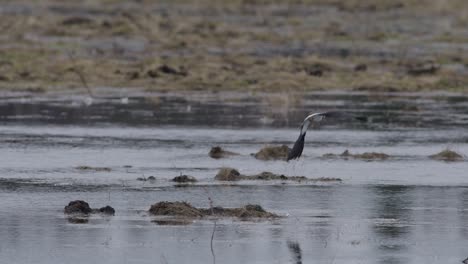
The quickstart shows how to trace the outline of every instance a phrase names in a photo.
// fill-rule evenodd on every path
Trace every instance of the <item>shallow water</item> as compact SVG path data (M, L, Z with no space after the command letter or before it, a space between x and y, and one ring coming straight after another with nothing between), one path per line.
M32 117L24 112L2 112L2 124L0 128L0 201L0 260L7 263L213 263L210 242L214 224L213 219L197 219L183 225L150 216L146 212L153 203L160 201L188 201L198 207L208 207L210 197L217 206L234 207L254 203L285 217L273 220L243 221L232 219L217 219L213 243L216 263L299 263L297 255L288 248L288 244L297 243L303 263L459 263L468 256L468 179L466 175L467 162L445 162L433 160L427 157L448 147L462 154L468 154L468 131L465 126L466 100L435 96L414 100L396 97L425 111L402 112L403 117L417 113L415 119L426 117L434 121L420 125L413 122L381 122L382 118L395 111L397 107L377 108L373 113L374 118L356 127L351 121L325 123L320 129L312 130L307 135L304 156L298 161L258 161L250 155L267 144L292 144L298 133L295 120L315 103L305 103L305 107L288 112L288 125L281 115L272 115L272 123L254 123L257 119L273 111L268 105L258 106L254 100L251 114L240 118L230 106L224 111L228 117L209 127L215 113L208 111L210 105L224 105L215 98L187 100L199 102L199 111L181 114L177 103L159 104L158 113L169 118L159 120L151 114L149 120L136 115L113 119L106 113L154 111L134 96L125 105L117 98L95 100L91 106L67 103L51 98L23 100L17 97L4 100L0 108L28 109L23 104L35 105L41 109L73 109L76 119L60 119L61 114L50 114L48 122L43 111ZM234 167L244 174L254 174L265 171L294 176L342 178L343 182L274 182L242 181L229 185L212 180L219 168L224 166ZM117 210L114 217L92 215L86 223L76 224L63 215L63 208L70 200L85 199L93 208L109 204ZM370 151L383 152L392 155L387 161L325 159L320 156L327 153L339 154L347 149L356 154ZM342 96L320 101L331 109L345 105L355 113L363 95ZM210 148L216 145L241 154L227 159L214 160L207 156ZM200 182L186 186L174 185L170 179L181 174L193 175ZM112 171L79 170L79 166L106 167ZM137 181L138 177L156 176L157 181ZM371 113L370 106L362 103L361 112ZM391 102L375 100L377 104L392 106ZM177 102L176 98L165 98L166 102ZM459 118L444 120L443 115Z

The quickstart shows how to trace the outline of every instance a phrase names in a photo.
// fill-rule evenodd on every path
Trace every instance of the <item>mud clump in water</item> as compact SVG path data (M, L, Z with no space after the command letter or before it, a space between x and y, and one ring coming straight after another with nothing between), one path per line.
M266 172L262 172L256 175L248 176L243 176L242 179L253 180L286 180L301 181L306 180L308 179L304 176L286 176L282 174L277 174L270 172L268 172L264 171Z
M100 172L110 172L111 170L110 168L104 167L99 167L83 166L80 166L76 167L76 169L81 170L95 171Z
M368 152L364 152L366 153L358 154L354 154L353 157L358 159L369 160L384 160L389 158L389 155L385 154L386 153Z
M389 158L390 157L388 154L375 152L367 152L360 154L353 154L348 151L350 150L345 150L342 154L336 155L338 154L328 153L321 156L324 158L342 158L346 159L350 158L366 160L368 161L375 160L385 160Z
M273 180L288 181L296 181L300 182L303 181L322 182L343 181L338 178L308 178L304 176L286 176L282 174L276 174L271 172L265 171L255 175L244 175L240 174L237 170L230 168L222 168L218 173L215 178L215 180L226 181L252 180L275 181Z
M288 153L289 149L287 145L284 145L280 146L267 146L263 148L258 152L254 155L256 159L263 160L286 160L287 158Z
M192 176L185 175L182 175L174 177L171 181L179 183L190 183L197 182L197 179Z
M93 211L92 210L87 202L80 200L74 200L76 201L71 201L66 207L65 205L64 212L66 214L89 214Z
M99 213L100 213L108 215L115 215L115 209L112 207L108 205L106 206L101 208L96 211Z
M164 202L159 202L155 204L150 207L149 212L153 215L162 215L173 216L194 217L200 217L204 215L200 212L200 210L185 202L172 202L162 201Z
M225 208L221 207L205 208L196 208L188 203L184 202L171 202L163 201L152 205L149 211L152 215L166 216L189 217L187 218L212 216L223 217L253 218L274 218L279 216L277 215L266 211L259 205L253 205L249 204L243 207L237 208Z
M278 217L278 215L266 211L259 205L249 204L245 206L240 208L233 208L213 207L213 209L209 208L203 209L199 209L203 214L209 216L209 215L214 216L227 217L250 218L271 218Z
M228 156L239 155L238 153L227 151L218 146L214 146L216 147L212 147L209 153L209 155L211 158L218 159L228 157Z
M225 168L221 168L215 177L215 180L222 181L237 181L242 179L241 174L237 170L232 168L224 167Z
M447 149L445 150L440 152L436 154L428 156L432 159L446 161L461 161L465 158L462 155L454 151Z
M108 205L104 207L97 209L92 209L87 202L86 202L82 200L74 200L76 201L71 201L66 207L65 205L64 212L65 214L74 215L88 215L94 213L100 213L108 215L114 215L115 213L115 209Z

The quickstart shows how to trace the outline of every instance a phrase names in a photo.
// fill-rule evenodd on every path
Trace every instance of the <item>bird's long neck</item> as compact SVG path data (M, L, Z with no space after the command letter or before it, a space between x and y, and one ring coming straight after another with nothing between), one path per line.
M305 136L306 133L308 128L308 124L302 124L300 132L300 136Z

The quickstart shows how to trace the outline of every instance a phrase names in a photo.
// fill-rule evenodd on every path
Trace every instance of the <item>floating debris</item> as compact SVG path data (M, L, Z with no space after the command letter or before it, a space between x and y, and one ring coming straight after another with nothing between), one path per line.
M237 208L225 208L221 207L205 208L196 208L186 202L171 202L163 201L152 205L149 211L152 215L169 216L187 217L191 218L196 217L204 217L208 216L227 217L250 218L275 218L280 216L266 211L259 205L255 205L249 204L243 207Z
M190 183L197 182L197 179L192 176L185 175L182 175L174 177L171 181L179 183Z
M432 159L446 161L460 161L464 160L464 157L460 154L454 151L447 149L433 155L428 156Z
M280 145L282 146L266 146L254 155L256 159L265 160L286 160L288 155L289 149L289 147L285 145Z
M216 147L212 147L209 153L209 155L211 158L218 159L228 157L228 156L239 155L238 153L227 151L218 146L214 146Z
M106 167L99 167L83 166L80 166L76 167L76 169L81 170L90 170L100 172L110 172L111 170L110 168Z

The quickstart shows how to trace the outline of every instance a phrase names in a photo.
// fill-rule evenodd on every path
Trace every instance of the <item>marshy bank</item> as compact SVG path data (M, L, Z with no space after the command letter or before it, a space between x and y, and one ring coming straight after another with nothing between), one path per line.
M378 92L449 91L465 91L468 83L466 64L467 37L465 13L467 6L463 0L455 0L442 4L437 1L378 1L351 1L343 2L330 0L277 2L271 1L225 1L214 4L210 1L187 1L183 3L170 1L145 2L107 1L96 0L78 5L70 2L41 1L40 3L21 1L3 3L1 28L4 36L0 40L0 85L3 89L39 93L64 90L87 93L98 87L130 87L163 92L206 91L279 92L295 92L343 90Z

